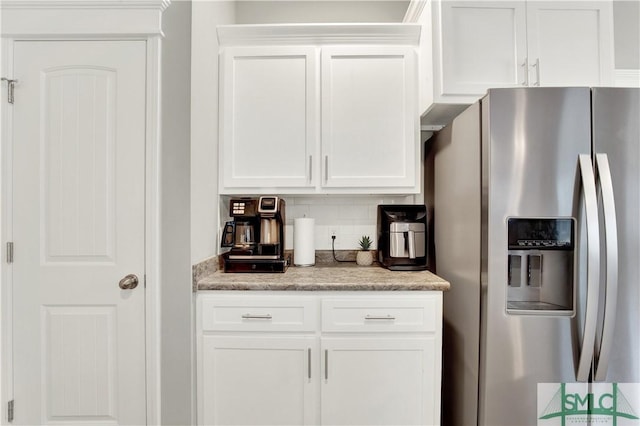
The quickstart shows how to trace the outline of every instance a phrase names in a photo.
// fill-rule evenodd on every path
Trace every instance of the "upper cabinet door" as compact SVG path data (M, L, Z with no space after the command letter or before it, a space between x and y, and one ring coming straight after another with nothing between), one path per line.
M524 2L512 1L485 2L473 1L443 1L438 3L440 7L440 17L439 22L441 26L440 43L435 46L440 57L439 66L434 71L436 84L440 86L434 89L439 96L456 95L483 95L490 87L510 87L526 85L526 10Z
M222 53L221 76L220 171L220 193L242 192L243 188L263 188L270 187L291 188L314 187L312 164L317 137L317 54L316 48L307 46L265 47L243 47L226 47Z
M413 192L417 186L419 152L418 139L417 86L415 48L403 46L330 46L322 48L322 186L329 188L364 187L375 188L396 188L405 192Z
M614 50L612 32L613 25L612 10L612 3L607 1L572 1L568 2L530 1L527 5L527 21L531 85L548 86L593 86L613 84Z

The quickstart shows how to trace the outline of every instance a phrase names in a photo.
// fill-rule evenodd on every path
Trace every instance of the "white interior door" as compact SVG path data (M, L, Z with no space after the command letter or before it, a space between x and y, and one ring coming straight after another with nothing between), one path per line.
M13 274L13 312L15 424L145 424L145 309L144 298L145 120L146 43L142 41L17 41L14 48L14 75L17 80L13 110L13 229L14 253ZM135 274L140 282L136 289L121 289L118 282L128 274Z

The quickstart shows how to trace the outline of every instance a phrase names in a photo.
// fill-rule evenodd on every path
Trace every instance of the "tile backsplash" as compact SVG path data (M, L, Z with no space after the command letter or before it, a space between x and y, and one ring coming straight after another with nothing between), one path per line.
M348 250L358 248L358 242L363 235L369 235L374 242L373 249L377 248L377 204L416 204L416 196L391 195L387 196L373 195L333 195L295 196L285 195L286 209L285 249L293 249L293 226L295 218L307 217L315 219L315 250L330 250L332 245L331 235L336 234L335 245L335 250ZM226 215L230 196L221 196L221 221L220 230L227 219Z

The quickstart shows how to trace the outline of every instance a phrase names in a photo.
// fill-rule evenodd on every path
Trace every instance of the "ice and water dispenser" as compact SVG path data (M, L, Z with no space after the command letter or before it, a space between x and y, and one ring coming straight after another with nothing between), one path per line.
M518 218L507 219L508 237L508 253L507 312L512 313L519 313L551 311L556 314L565 314L573 312L575 229L573 218Z

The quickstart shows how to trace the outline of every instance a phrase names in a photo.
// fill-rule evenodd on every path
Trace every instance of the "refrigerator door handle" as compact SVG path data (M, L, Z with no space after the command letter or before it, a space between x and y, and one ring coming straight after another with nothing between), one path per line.
M603 221L605 236L606 262L604 314L602 326L602 335L599 353L596 360L595 381L605 381L610 360L611 352L613 348L613 339L616 317L616 310L618 291L618 250L617 227L614 195L609 163L607 154L596 153L596 181L600 188L603 208Z
M581 199L584 199L587 243L587 287L584 328L576 372L576 380L580 382L588 382L594 350L598 315L599 281L599 269L600 265L599 252L600 248L599 237L598 208L594 173L590 155L580 154L578 160L578 168L579 180L576 176L576 186L581 188L574 192L574 217L578 217Z

